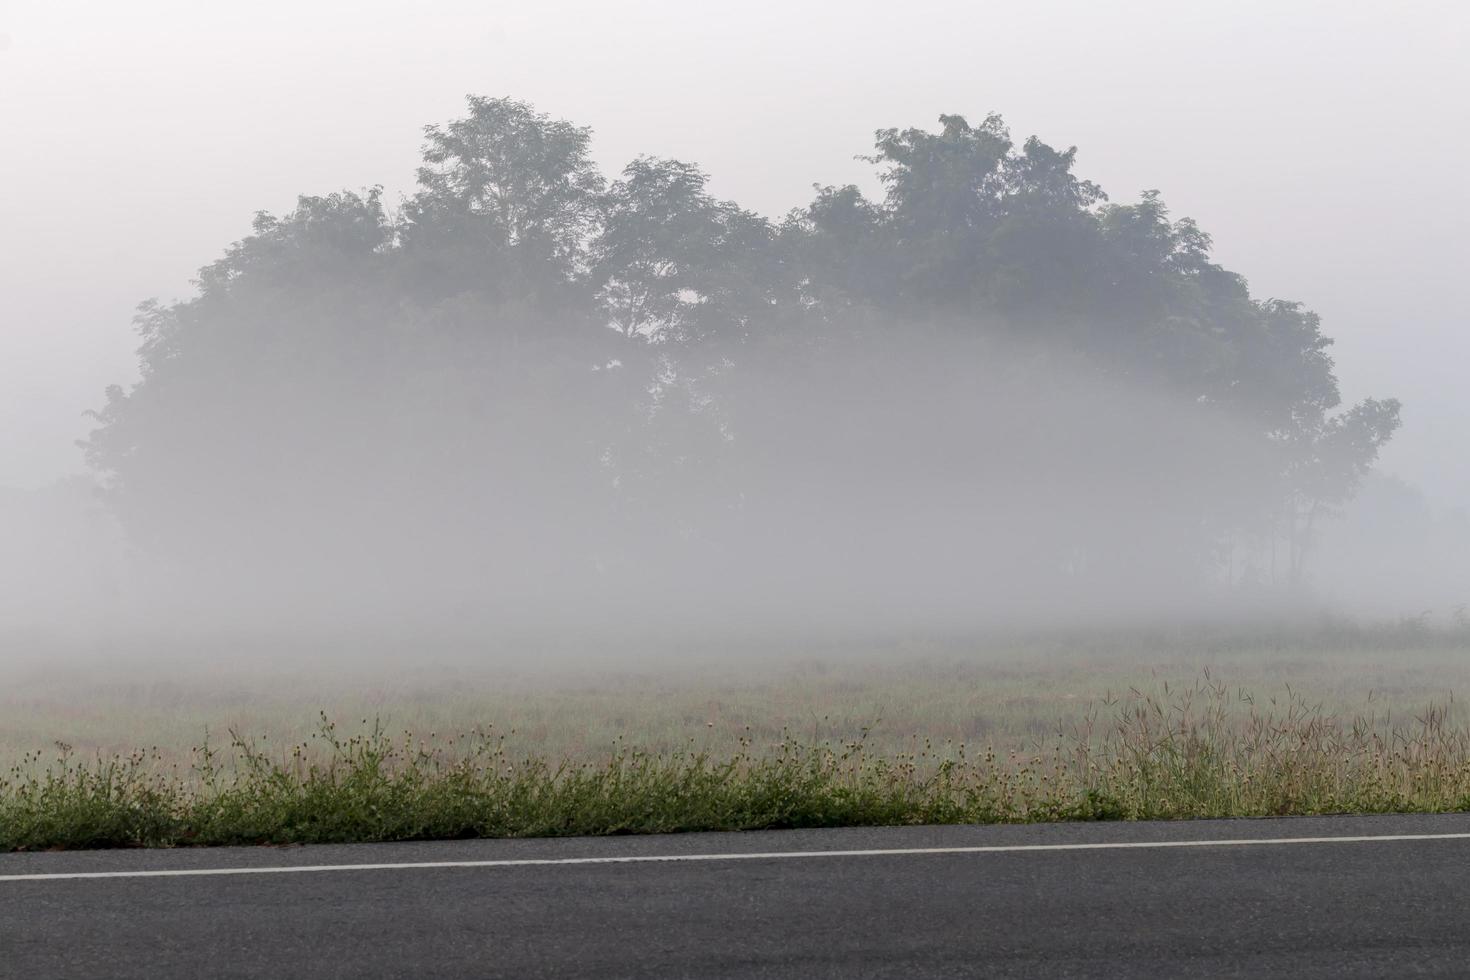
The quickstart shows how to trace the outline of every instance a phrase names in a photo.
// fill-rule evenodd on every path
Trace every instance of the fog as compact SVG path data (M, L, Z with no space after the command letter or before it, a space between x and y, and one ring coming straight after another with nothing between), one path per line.
M847 637L1314 615L1451 617L1470 596L1464 443L1470 402L1452 367L1463 359L1459 228L1468 210L1454 170L1470 145L1442 100L1470 85L1457 51L1470 21L1458 4L1242 6L1208 16L1165 5L1039 5L1020 13L921 4L899 25L875 8L752 7L726 24L665 9L556 5L499 13L444 5L420 17L392 4L202 12L183 5L19 4L0 16L0 110L6 215L0 482L0 613L11 636L88 638L284 636L488 646L552 637L589 645L644 636Z
M104 501L83 481L11 498L23 552L46 559L11 567L9 618L72 623L77 599L100 622L140 631L163 619L190 632L343 628L355 635L397 628L455 639L546 631L578 634L716 630L842 633L975 630L998 625L1093 622L1205 612L1239 592L1201 528L1212 512L1227 513L1267 461L1231 418L1202 415L1181 399L1102 381L1042 353L942 336L900 353L892 347L746 380L760 399L730 419L683 418L672 424L717 427L717 460L641 459L621 472L602 458L595 466L567 451L587 448L590 412L559 389L496 391L492 407L436 409L362 447L362 418L348 420L310 392L249 425L293 466L250 475L254 459L228 471L228 487L182 490L143 522L159 551L132 546ZM1268 544L1235 556L1267 563ZM322 447L357 449L333 459Z
M941 328L880 326L905 338L742 374L732 365L717 392L733 404L670 418L677 409L638 401L610 425L603 393L570 397L566 384L632 370L625 364L546 385L490 382L490 393L436 391L432 402L393 405L388 421L342 410L339 390L271 395L268 413L240 424L244 446L270 441L270 466L230 444L226 420L190 418L229 447L204 477L188 473L127 527L104 491L85 478L7 497L6 622L42 636L212 639L303 635L333 644L375 640L449 646L568 639L583 643L690 638L862 638L1247 618L1348 608L1381 617L1459 599L1422 589L1427 560L1437 581L1462 581L1463 567L1418 500L1400 484L1375 481L1333 529L1302 560L1309 572L1291 580L1291 550L1268 494L1274 460L1247 420L1176 393L1098 375L1074 354Z

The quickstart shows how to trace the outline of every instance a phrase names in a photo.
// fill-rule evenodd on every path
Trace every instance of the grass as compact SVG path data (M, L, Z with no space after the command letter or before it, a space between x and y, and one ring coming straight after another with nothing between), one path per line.
M863 645L666 643L657 653L589 643L586 648L497 655L496 651L394 646L379 651L333 650L302 643L125 646L101 643L95 650L40 649L38 643L0 641L0 771L32 750L61 740L85 757L127 755L139 746L157 747L164 763L190 765L190 751L206 729L284 745L312 739L319 710L339 719L379 718L390 730L468 732L494 721L512 757L533 755L582 763L602 760L615 739L651 754L683 753L693 735L697 749L722 758L739 752L741 737L767 748L789 737L806 744L864 738L868 753L890 757L910 750L913 738L1021 750L1082 719L1089 705L1131 690L1152 691L1166 681L1188 683L1205 671L1258 693L1292 690L1336 717L1388 711L1405 718L1440 704L1450 724L1470 723L1470 713L1454 695L1470 688L1470 634L1417 628L1405 627L1246 632L1241 630L1122 631L957 641L901 639Z
M761 738L744 727L719 751L700 746L698 736L677 749L650 750L620 741L579 758L515 751L514 734L485 726L452 734L395 732L369 722L349 735L322 714L315 731L299 742L270 742L235 732L223 750L205 742L177 760L157 748L119 756L82 757L63 744L52 758L33 753L19 759L0 783L0 849L309 843L983 822L1267 816L1348 812L1429 812L1470 810L1470 731L1445 704L1403 718L1390 711L1341 716L1297 693L1263 703L1206 675L1182 689L1165 685L1095 700L1048 736L1006 749L912 735L901 748L874 746L869 729L847 739Z

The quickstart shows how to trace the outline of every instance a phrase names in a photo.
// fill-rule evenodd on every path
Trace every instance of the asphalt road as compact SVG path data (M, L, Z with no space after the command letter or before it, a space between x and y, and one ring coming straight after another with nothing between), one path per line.
M0 855L0 977L476 977L1239 977L1470 976L1470 816L1420 816L1015 827L952 827L356 846ZM1301 841L1299 838L1436 835L1415 840Z

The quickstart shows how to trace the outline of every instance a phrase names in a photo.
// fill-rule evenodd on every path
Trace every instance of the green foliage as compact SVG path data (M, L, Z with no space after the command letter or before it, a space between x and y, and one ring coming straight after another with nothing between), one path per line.
M597 763L512 757L491 728L441 738L391 737L376 725L344 737L326 717L310 740L279 752L236 735L227 755L201 745L188 772L162 766L155 752L84 762L65 750L49 765L30 755L0 781L0 849L348 842L953 823L1232 817L1359 812L1443 812L1470 809L1470 731L1449 725L1442 710L1427 711L1405 727L1375 717L1337 718L1296 696L1259 710L1251 697L1206 680L1189 688L1101 701L1077 725L1027 751L969 753L964 745L924 742L899 755L875 755L862 737L840 743L803 743L790 738L760 748L743 736L734 754L719 759L697 750L653 755L618 743Z
M301 198L286 216L257 215L252 233L200 272L196 298L139 307L141 381L130 390L110 388L85 452L137 540L196 564L219 566L222 554L282 554L289 544L313 539L317 553L384 552L439 536L459 548L454 574L469 583L494 552L503 574L534 578L555 550L567 566L632 567L664 542L738 546L755 534L792 535L771 523L790 496L762 466L779 461L793 487L897 473L979 500L978 471L1026 473L1037 486L1076 485L1078 465L1049 472L1033 447L1050 444L1052 461L1097 458L1136 482L1069 493L1026 551L1055 567L1080 554L1138 564L1112 535L1088 533L1083 518L1108 494L1132 499L1187 556L1157 560L1169 580L1237 531L1288 537L1297 569L1317 513L1346 499L1398 424L1398 402L1370 399L1344 412L1318 317L1295 302L1253 299L1243 278L1210 261L1211 239L1189 219L1173 220L1157 192L1119 204L1073 173L1076 153L1029 138L1017 149L1000 117L940 116L940 130L881 129L871 156L887 193L874 203L853 187L827 188L778 226L709 193L706 174L689 163L640 156L609 186L590 161L590 132L513 100L470 97L465 117L426 129L418 191L389 215L377 190ZM1169 410L1116 400L1069 415L1054 414L1065 390L1088 380L1118 392L1168 392ZM1148 418L1167 413L1189 451L1141 453ZM565 495L554 518L532 514L522 504ZM313 525L293 524L274 500L301 502ZM404 541L364 544L391 527L404 529ZM463 517L455 528L431 527L434 514ZM1228 418L1246 434L1212 440ZM523 515L512 534L490 516Z
M706 192L707 175L687 163L643 157L630 164L608 192L604 222L591 250L605 314L612 326L626 337L687 343L710 336L736 320L751 288L759 290L760 284L741 277L770 247L771 232L764 221L729 202L717 202Z
M525 261L516 267L522 275L535 276L537 263L568 277L579 272L586 239L596 226L605 182L589 158L590 130L539 114L522 101L471 96L466 117L442 126L425 127L424 166L417 172L422 190L407 210L412 233L445 234L452 248L461 237L492 248L518 250Z

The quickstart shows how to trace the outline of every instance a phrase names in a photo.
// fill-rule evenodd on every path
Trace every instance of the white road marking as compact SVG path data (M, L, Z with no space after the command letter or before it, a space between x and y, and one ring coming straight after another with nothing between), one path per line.
M598 857L551 858L273 866L15 874L0 875L0 882L283 874L368 871L493 868L796 859L882 857L921 855L948 855L1179 848L1244 847L1292 845L1465 840L1470 838L1470 833L1419 834L1266 838L999 845L880 849L606 856Z

